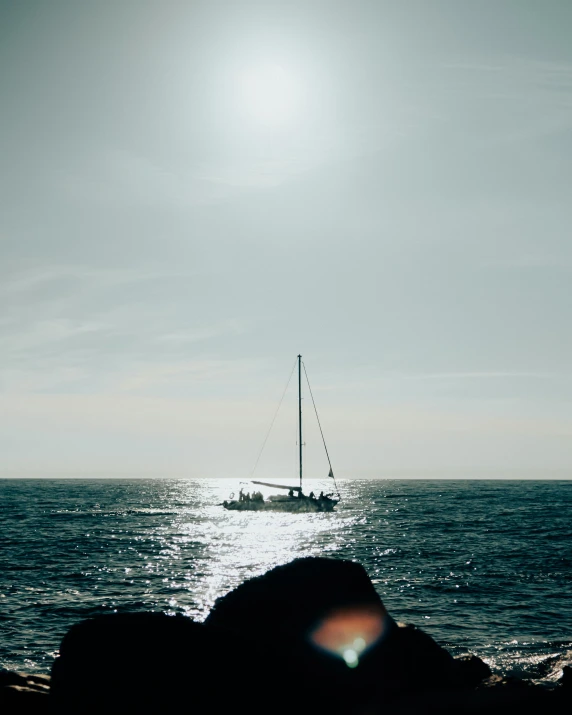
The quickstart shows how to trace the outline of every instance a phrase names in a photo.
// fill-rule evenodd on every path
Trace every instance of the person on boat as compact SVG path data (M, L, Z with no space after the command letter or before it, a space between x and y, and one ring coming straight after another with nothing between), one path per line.
M289 498L290 497L293 497L294 495L293 489L290 489L288 493Z
M313 491L311 491L309 495L310 500L311 499L315 499L315 495Z
M320 493L319 497L317 498L321 500L325 498L324 497L323 489Z
M240 502L244 501L244 495L243 490L244 489L240 488L239 495L239 500Z

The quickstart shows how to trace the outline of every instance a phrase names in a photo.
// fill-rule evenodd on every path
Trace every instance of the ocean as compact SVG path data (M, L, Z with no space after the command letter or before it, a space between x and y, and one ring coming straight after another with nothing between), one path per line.
M397 620L417 625L454 654L474 653L487 661L495 673L531 678L539 682L556 681L564 664L572 662L572 481L349 480L339 483L342 499L335 512L327 514L289 514L269 512L228 512L220 504L238 486L234 480L174 480L168 479L114 480L0 480L0 668L48 673L63 636L73 623L101 613L152 610L204 620L215 599L246 579L300 556L317 555L357 561L365 567L390 614Z

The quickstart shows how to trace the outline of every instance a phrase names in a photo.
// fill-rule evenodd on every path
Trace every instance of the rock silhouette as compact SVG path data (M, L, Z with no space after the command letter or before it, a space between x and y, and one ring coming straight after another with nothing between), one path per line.
M58 657L52 668L52 699L57 713L158 713L179 711L185 703L202 712L224 712L233 704L231 694L239 690L247 675L247 663L258 658L256 646L247 639L203 625L183 616L170 616L160 613L107 614L75 624L63 639Z
M463 684L462 667L451 655L424 632L412 626L396 623L386 610L364 568L355 562L321 558L302 558L277 567L258 577L250 579L216 601L205 623L242 635L247 635L262 643L291 682L304 691L305 702L314 703L316 707L345 708L380 700L386 703L402 692L411 692L438 687L440 683ZM364 616L376 616L379 620L378 635L359 656L357 666L350 669L343 657L344 644L325 649L316 645L314 633L330 619L340 618L355 624L357 638L362 638Z

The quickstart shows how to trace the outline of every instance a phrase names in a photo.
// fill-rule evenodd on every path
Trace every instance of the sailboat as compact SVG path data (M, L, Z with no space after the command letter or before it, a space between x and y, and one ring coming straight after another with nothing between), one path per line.
M332 467L311 389L308 383L329 465L328 479L331 479L335 491L322 492L317 496L312 492L307 496L303 490L303 450L302 427L302 355L297 355L298 377L298 434L299 456L299 483L295 485L274 484L270 482L251 480L252 485L264 486L282 490L287 493L274 494L265 499L260 491L253 490L246 493L241 489L236 499L234 493L221 504L225 509L237 511L272 511L298 513L331 512L338 503L340 499Z

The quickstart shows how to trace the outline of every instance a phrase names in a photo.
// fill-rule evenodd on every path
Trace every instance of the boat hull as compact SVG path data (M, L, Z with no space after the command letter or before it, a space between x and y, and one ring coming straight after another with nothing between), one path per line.
M235 500L223 501L223 507L228 510L239 511L271 511L291 513L307 513L332 512L338 501L331 499L316 499L292 497L293 498L281 498L267 501L247 500L241 501Z

